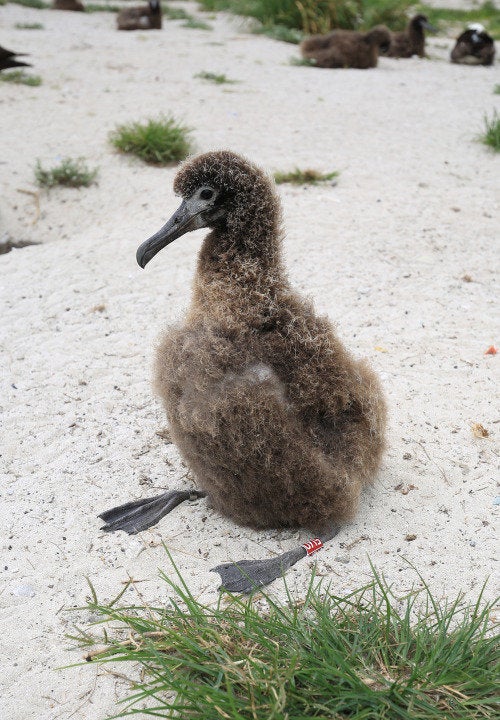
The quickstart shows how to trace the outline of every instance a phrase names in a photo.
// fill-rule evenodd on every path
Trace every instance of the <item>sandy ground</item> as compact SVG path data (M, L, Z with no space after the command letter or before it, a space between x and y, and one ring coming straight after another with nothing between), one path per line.
M167 592L157 576L158 567L171 571L160 542L165 541L194 593L207 603L216 600L218 579L209 569L224 560L264 556L293 547L308 532L251 532L219 517L203 501L179 507L157 527L137 537L102 534L95 514L122 501L189 483L176 451L156 434L167 422L149 386L154 342L168 320L179 317L187 304L201 233L185 236L141 272L135 262L135 248L178 207L171 187L176 168L158 169L113 152L106 137L117 123L172 112L191 126L198 151L229 146L272 171L304 167L342 171L337 187L281 188L286 228L285 255L293 282L339 325L339 333L356 354L368 357L383 379L390 407L389 448L378 483L364 497L358 517L327 549L288 572L289 586L299 594L307 587L313 561L340 594L362 584L370 577L369 557L401 594L419 582L406 560L416 564L439 598L463 590L475 597L488 575L487 597L495 595L494 520L499 427L495 407L499 357L483 354L498 338L494 274L498 258L498 158L476 141L487 115L500 103L492 88L500 79L497 68L458 67L446 62L453 40L440 36L429 42L430 60L382 60L375 71L327 71L289 65L295 47L246 34L237 20L218 16L211 31L192 30L168 21L161 33L117 33L113 14L86 15L34 10L8 5L0 8L0 45L30 52L41 88L0 84L0 233L42 243L0 256L2 374L1 379L1 487L2 583L0 591L0 653L3 716L12 720L100 719L116 711L116 699L124 692L117 679L91 668L56 670L82 657L65 637L75 624L85 626L89 615L67 610L86 603L88 576L102 599L113 597L130 576L147 602L163 603ZM91 189L39 191L37 211L33 167L37 157L48 167L63 156L82 157L99 169L99 183ZM200 71L223 72L240 83L216 87L193 76ZM41 32L15 29L17 22L43 22ZM490 437L474 437L472 423L482 423Z

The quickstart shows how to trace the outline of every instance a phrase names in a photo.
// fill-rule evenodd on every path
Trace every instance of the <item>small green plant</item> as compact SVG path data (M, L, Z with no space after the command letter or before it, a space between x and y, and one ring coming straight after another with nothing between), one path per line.
M480 138L483 143L491 148L496 152L500 152L500 117L496 111L495 111L492 117L485 116L484 120L485 128L485 132Z
M212 26L205 22L197 19L193 17L189 17L182 25L182 27L193 29L205 30L209 31L213 29Z
M12 70L8 72L0 74L0 81L8 83L19 84L35 87L42 85L42 78L37 75L31 75L22 70Z
M494 87L494 94L500 94L500 84L496 84Z
M46 2L43 0L9 0L11 3L20 5L25 7L29 7L37 9L46 9L50 8L50 3Z
M394 30L402 29L408 21L408 11L415 4L414 0L246 0L198 0L206 10L228 10L234 13L254 17L262 26L260 31L277 39L298 43L297 35L286 34L281 28L294 29L302 34L325 33L335 28L354 29L367 29L377 24L386 24Z
M484 24L489 34L495 38L500 40L500 14L495 3L488 0L482 4L469 9L459 9L444 7L435 7L428 5L420 5L418 9L428 17L430 23L443 29L450 29L450 25L456 31L461 31L465 25L472 22Z
M37 160L35 168L35 177L38 184L43 187L50 188L58 185L68 187L88 187L94 182L98 172L98 169L91 170L86 166L85 161L81 158L77 159L65 158L60 161L59 165L47 170L42 167L40 160Z
M201 604L190 591L179 573L179 585L162 573L171 598L161 606L119 605L127 586L109 603L100 603L92 586L88 608L97 619L93 625L104 625L100 639L86 630L71 638L89 649L85 660L105 666L125 662L140 666L115 718L139 713L160 718L254 720L258 719L379 720L466 720L493 718L498 707L498 640L489 619L495 604L484 604L480 595L475 604L465 604L461 595L452 601L437 600L419 575L422 588L399 599L375 570L372 582L342 598L313 579L302 598L294 598L289 591L287 603L279 603L264 593L257 605L250 599L232 597L212 607Z
M292 44L299 44L304 37L304 33L296 28L291 28L281 24L270 23L253 28L252 32L259 35L263 35L282 42L286 42Z
M287 173L279 172L275 173L274 177L276 184L281 184L288 183L298 185L310 184L315 185L322 182L326 182L335 178L340 174L336 171L329 173L321 173L313 169L301 170L297 168L295 170Z
M14 27L18 29L33 30L40 30L44 29L44 25L41 23L16 23Z
M186 158L192 150L192 144L190 139L191 129L182 124L171 116L167 117L162 116L158 119L151 119L144 123L136 122L120 125L110 134L110 141L119 151L135 155L150 164L165 165L177 162Z
M224 74L218 74L210 72L203 71L194 75L195 78L199 78L216 84L234 84L238 82L238 81L230 79Z
M192 15L191 15L182 8L171 7L163 3L162 6L162 12L165 17L171 20L186 20L192 19Z
M106 12L113 13L117 13L123 8L116 5L103 4L95 3L85 3L84 8L85 12L89 13Z

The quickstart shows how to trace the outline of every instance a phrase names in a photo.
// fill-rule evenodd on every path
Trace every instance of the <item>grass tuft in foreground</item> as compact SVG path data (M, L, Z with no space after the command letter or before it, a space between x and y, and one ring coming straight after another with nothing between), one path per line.
M452 602L437 602L424 582L424 589L397 600L385 582L374 572L374 582L342 598L312 581L304 599L296 602L289 593L287 604L276 603L268 596L260 596L260 611L250 599L230 597L228 604L221 599L215 609L201 604L191 593L180 576L179 586L162 574L171 598L162 607L118 606L120 595L107 605L98 602L94 589L88 608L99 618L93 625L103 624L103 646L95 647L96 641L86 630L71 638L87 648L86 661L105 665L132 661L138 668L128 697L121 700L122 708L115 717L138 713L164 718L181 717L185 720L204 720L217 717L234 720L319 718L326 720L471 720L494 717L498 697L497 688L499 652L498 638L492 637L489 616L493 606L482 604L481 595L474 605L464 605L461 596Z
M238 81L230 79L224 74L218 74L206 71L202 71L194 75L195 78L199 78L215 84L236 84Z
M281 184L288 183L298 185L312 184L313 185L331 180L339 176L339 172L335 171L330 173L321 173L313 169L302 170L297 168L295 170L287 173L278 172L274 174L274 179L277 184Z
M150 164L163 165L177 162L186 158L192 150L192 144L190 138L191 129L176 120L172 116L162 117L158 119L151 119L144 123L135 122L119 126L110 134L110 141L119 151L135 155Z
M43 168L38 159L35 168L35 177L38 184L43 187L50 188L57 186L74 187L72 188L87 187L94 183L98 172L98 169L90 170L82 158L77 159L63 158L59 165L47 170Z
M0 82L26 85L27 86L37 87L42 84L42 80L41 76L28 74L25 70L12 70L5 73L0 74Z
M485 131L481 138L482 143L490 147L496 152L500 152L500 117L496 111L495 111L492 117L485 116L484 121L485 127Z

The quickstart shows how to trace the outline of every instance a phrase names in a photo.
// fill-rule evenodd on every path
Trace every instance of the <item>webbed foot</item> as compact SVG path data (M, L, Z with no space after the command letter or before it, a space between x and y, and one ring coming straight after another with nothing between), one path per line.
M221 582L219 590L248 594L270 583L282 575L300 559L317 551L326 543L338 534L340 528L335 526L328 533L273 558L261 560L243 560L221 564L211 570L220 574Z
M166 492L152 498L134 501L118 506L102 513L98 517L105 521L105 525L100 528L106 532L112 532L118 530L123 530L129 534L136 534L157 524L165 515L169 513L178 505L188 499L192 500L205 497L207 493L197 490L176 490Z

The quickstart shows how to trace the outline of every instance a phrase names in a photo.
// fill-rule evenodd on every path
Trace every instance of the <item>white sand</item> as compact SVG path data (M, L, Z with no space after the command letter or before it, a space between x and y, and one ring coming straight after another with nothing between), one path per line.
M337 187L281 188L287 233L285 252L293 282L338 323L341 336L357 355L368 357L383 378L391 413L389 448L378 483L364 497L358 517L327 549L288 572L289 587L303 593L314 561L340 594L362 584L370 578L369 557L401 594L419 581L405 560L415 563L438 597L464 591L475 597L486 578L494 574L494 507L498 428L495 401L499 357L483 354L496 341L494 269L498 259L498 157L476 141L486 115L500 103L492 88L500 79L497 68L453 66L447 60L453 39L440 36L428 43L431 60L382 60L375 71L326 71L288 65L297 48L244 33L238 20L219 16L208 33L167 21L161 33L116 33L113 14L86 15L32 10L9 5L0 8L0 45L28 52L44 84L37 88L0 84L0 233L43 243L0 256L2 374L0 407L2 411L2 574L0 628L2 716L11 720L100 719L116 711L115 701L124 692L117 679L91 668L56 671L81 657L64 637L74 624L87 625L86 612L68 613L66 609L86 603L88 575L102 600L112 598L130 575L146 601L162 603L167 595L156 569L170 570L161 542L165 540L191 589L206 602L216 600L218 577L208 570L223 560L265 556L295 546L298 533L259 533L238 527L208 509L205 501L179 507L157 527L137 537L102 534L96 514L120 502L189 484L176 452L155 434L167 424L149 385L154 341L167 321L180 316L186 306L202 232L187 236L164 251L142 272L135 263L135 247L163 223L179 203L171 191L175 168L157 169L114 153L106 138L117 123L172 112L192 127L198 151L229 146L271 171L305 167L342 171ZM33 196L35 159L50 167L62 156L83 157L99 170L99 184L89 189L40 191L40 216ZM192 76L201 71L226 72L238 85L214 86ZM43 22L44 31L16 30L16 22ZM470 426L478 421L489 431L489 438L475 438ZM496 588L492 577L485 594L492 598Z

